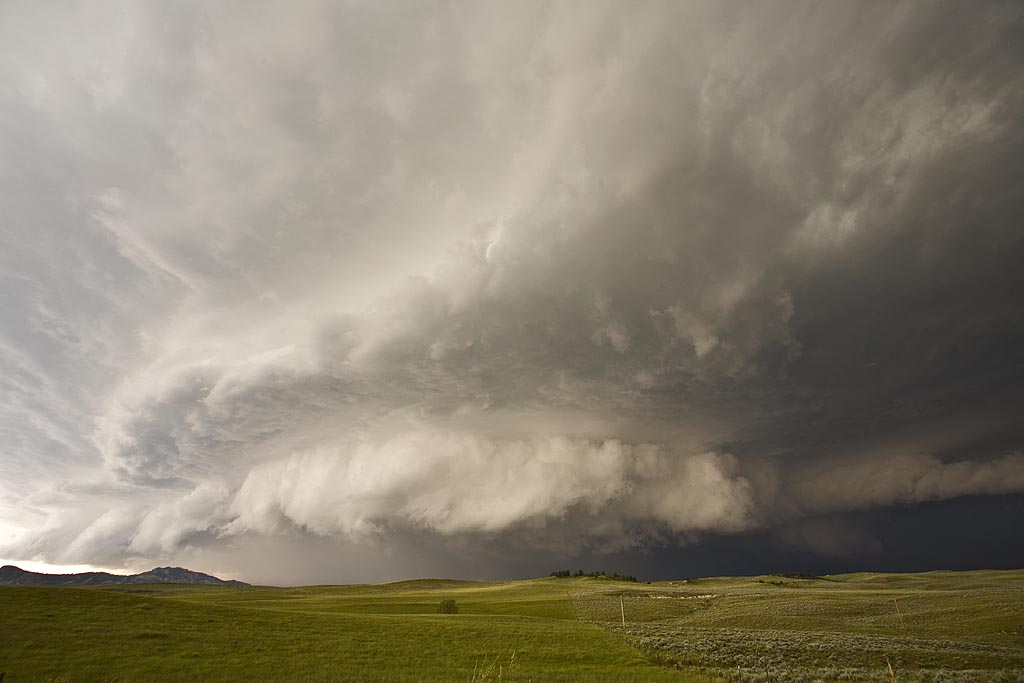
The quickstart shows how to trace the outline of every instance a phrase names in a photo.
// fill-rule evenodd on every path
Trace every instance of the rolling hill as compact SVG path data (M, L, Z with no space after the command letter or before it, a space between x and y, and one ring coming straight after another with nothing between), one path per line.
M27 571L12 565L0 566L0 586L56 586L73 587L167 583L180 584L247 586L244 582L223 580L211 575L178 567L158 567L148 571L132 575L117 575L104 572L90 572L67 574L49 574Z

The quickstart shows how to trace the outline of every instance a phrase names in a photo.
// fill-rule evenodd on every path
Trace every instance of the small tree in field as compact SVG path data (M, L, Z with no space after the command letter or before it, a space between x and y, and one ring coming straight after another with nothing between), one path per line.
M455 599L445 599L440 602L437 612L443 614L457 614L458 610Z

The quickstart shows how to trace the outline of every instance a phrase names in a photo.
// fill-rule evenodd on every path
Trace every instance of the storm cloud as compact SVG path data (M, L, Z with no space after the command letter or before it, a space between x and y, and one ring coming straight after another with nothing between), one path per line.
M438 572L459 566L453 559L534 550L555 557L698 546L709 538L761 533L832 556L878 545L858 522L866 511L1024 493L1024 268L1024 188L1019 179L1024 151L1024 10L1017 3L335 3L5 3L0 10L0 558L133 568L175 558L262 580L293 581L292 574L249 570L245 548L305 548L340 581L381 577L379 557L408 557L433 544ZM330 548L367 557L342 571L329 560Z

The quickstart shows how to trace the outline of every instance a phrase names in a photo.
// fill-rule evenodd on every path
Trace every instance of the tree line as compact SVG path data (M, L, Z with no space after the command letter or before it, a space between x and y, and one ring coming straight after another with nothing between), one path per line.
M585 572L581 569L574 573L570 569L553 571L549 577L560 578L587 577L594 578L600 578L620 581L633 582L639 582L636 577L628 574L610 573L602 571L597 571Z

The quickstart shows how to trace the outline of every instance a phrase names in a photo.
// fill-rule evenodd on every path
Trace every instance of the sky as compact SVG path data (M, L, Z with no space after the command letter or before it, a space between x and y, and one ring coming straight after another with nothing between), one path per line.
M644 578L792 571L904 570L1024 566L1014 529L1024 522L1024 126L1024 9L1019 2L403 2L44 2L10 0L0 9L0 559L39 568L96 567L133 572L168 563L260 583L364 582L428 576L519 579L566 567L626 571Z

